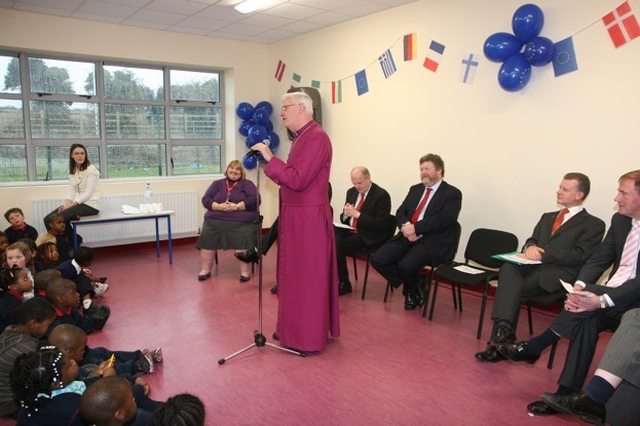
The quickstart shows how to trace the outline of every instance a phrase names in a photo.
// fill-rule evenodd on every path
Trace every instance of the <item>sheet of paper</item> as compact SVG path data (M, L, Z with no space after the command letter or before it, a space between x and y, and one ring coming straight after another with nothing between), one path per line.
M485 271L473 268L467 265L460 265L453 268L461 272L472 274L480 274L485 272Z
M353 230L356 229L348 225L344 224L340 222L334 222L334 226L340 228L342 228L350 230Z
M537 260L533 260L518 256L517 257L518 252L513 252L515 253L507 253L496 255L494 256L496 257L509 262L519 264L541 264L542 262Z
M560 279L560 281L562 285L568 293L573 293L578 294L585 297L592 297L592 293L576 293L574 290L573 285L564 281Z

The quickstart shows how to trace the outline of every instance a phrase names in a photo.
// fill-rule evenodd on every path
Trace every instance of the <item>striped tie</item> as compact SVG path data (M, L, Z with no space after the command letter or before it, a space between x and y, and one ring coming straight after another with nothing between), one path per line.
M627 236L623 250L619 267L611 278L606 284L607 287L618 287L630 279L636 265L638 253L638 245L640 237L640 221L634 220L633 221L632 227Z

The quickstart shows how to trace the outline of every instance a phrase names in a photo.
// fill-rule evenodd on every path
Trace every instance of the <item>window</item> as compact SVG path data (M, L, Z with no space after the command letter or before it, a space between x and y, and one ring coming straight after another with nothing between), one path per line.
M222 172L224 118L223 97L221 93L221 72L215 71L177 69L167 66L106 63L96 59L67 59L17 53L0 53L0 182L11 182L60 179L68 179L68 150L71 143L82 143L88 148L90 161L101 171L103 178L185 175Z

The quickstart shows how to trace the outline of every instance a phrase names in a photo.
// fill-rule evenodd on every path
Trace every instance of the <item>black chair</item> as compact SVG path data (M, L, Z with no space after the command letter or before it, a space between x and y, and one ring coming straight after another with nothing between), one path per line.
M365 273L364 277L361 300L365 299L369 271L371 260L371 256L394 235L397 227L395 214L389 216L385 238L383 242L376 244L350 256L353 260L354 277L357 282L358 278L356 259L362 257L364 257L366 261Z
M489 281L497 279L497 270L504 262L493 258L492 255L515 251L518 247L518 239L513 233L497 230L480 228L473 231L466 246L464 255L465 259L464 263L456 262L439 266L435 272L435 279L429 320L433 319L438 288L440 281L445 281L451 284L453 289L457 288L457 304L454 295L454 307L462 311L461 286L473 287L483 285L483 295L477 334L477 339L481 338L485 310L488 293ZM461 266L471 267L479 273L470 273L455 269Z
M525 301L527 308L529 331L530 335L534 334L532 319L532 304L544 306L558 305L562 306L566 297L567 292L563 289L558 291L537 296ZM551 348L547 365L547 369L552 369L558 342L554 342Z

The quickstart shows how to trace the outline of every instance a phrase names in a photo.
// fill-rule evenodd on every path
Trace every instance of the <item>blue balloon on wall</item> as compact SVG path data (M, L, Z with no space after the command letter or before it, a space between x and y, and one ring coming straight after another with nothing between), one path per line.
M251 141L255 143L262 142L267 136L267 132L264 126L263 126L259 124L253 124L249 129L248 133L248 137Z
M273 128L273 124L270 119L264 125L264 126L267 131L268 132L272 132L274 127Z
M245 142L245 146L249 149L251 149L252 146L256 144L249 138L246 138Z
M486 39L483 49L485 56L490 60L496 62L503 62L516 53L520 51L522 47L522 43L512 34L504 32L499 32L491 35Z
M525 59L533 66L537 66L538 67L546 65L554 59L554 50L555 52L554 44L551 40L545 37L536 37L526 44L524 52Z
M505 61L501 66L498 75L498 81L501 87L506 90L512 92L518 91L524 88L529 81L531 74L531 67L522 53L517 53Z
M260 109L261 108L265 109L268 113L270 115L273 111L273 107L271 103L267 101L261 101L256 105L256 109Z
M242 102L237 105L236 112L237 116L243 120L247 120L251 119L254 113L254 107L250 104L246 102Z
M264 126L269 120L269 113L266 109L262 108L256 108L255 110L252 118L255 123L260 124Z
M248 133L250 127L253 123L249 121L242 121L239 126L238 129L239 133L243 136L245 137L249 134Z
M534 38L539 36L544 24L544 15L542 10L537 6L533 4L525 4L517 9L512 18L512 28L515 35L522 43L526 43Z
M242 163L245 168L250 170L253 169L257 166L258 160L256 155L249 155L245 154L242 160Z
M267 136L267 138L270 142L269 146L272 151L278 147L280 142L280 138L277 134L273 132L269 132Z

